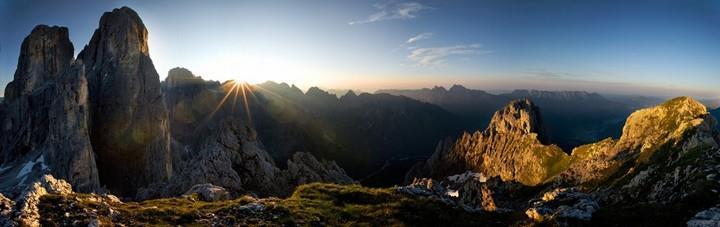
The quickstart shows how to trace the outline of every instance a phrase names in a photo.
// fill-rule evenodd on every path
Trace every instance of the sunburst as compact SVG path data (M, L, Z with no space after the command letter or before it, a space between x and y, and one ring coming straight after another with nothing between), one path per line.
M246 115L247 120L249 124L252 124L252 118L248 101L248 95L254 96L250 84L246 82L240 82L236 80L230 80L223 84L223 88L226 94L217 105L213 111L211 116L215 114L221 108L225 105L229 104L233 110L236 109L238 98L240 96ZM229 102L229 100L232 96L232 101Z

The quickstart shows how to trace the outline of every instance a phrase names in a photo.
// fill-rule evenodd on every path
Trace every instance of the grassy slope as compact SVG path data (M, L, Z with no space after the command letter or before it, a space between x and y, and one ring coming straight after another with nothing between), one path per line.
M352 185L345 186L315 183L298 187L291 197L284 199L268 199L258 200L248 197L244 197L234 200L215 202L198 201L188 198L175 198L151 200L141 202L111 203L104 200L91 199L96 196L85 194L76 194L64 197L55 195L49 195L42 198L40 208L42 223L49 226L67 224L87 224L90 220L92 211L97 214L101 223L122 223L128 225L208 225L212 223L220 223L224 225L248 224L253 225L328 225L332 226L343 225L397 226L440 225L458 226L501 225L511 220L510 214L484 213L469 213L448 206L437 200L418 198L411 198L395 192L392 188L375 189ZM261 211L253 211L243 208L252 203L263 204L266 208Z

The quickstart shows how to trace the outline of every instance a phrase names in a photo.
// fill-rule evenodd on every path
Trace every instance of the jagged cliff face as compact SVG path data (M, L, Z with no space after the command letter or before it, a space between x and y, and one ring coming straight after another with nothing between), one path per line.
M82 70L88 81L90 115L90 128L92 144L96 152L101 181L111 190L120 191L124 194L134 193L134 189L151 182L167 180L172 174L172 165L169 147L169 135L166 109L163 103L159 77L149 56L148 42L148 32L137 14L129 8L125 7L104 13L90 42L78 56L77 62L82 65Z
M488 128L484 131L471 134L465 133L457 141L447 140L438 145L436 152L425 162L417 165L409 172L408 178L423 176L430 176L436 178L440 178L470 170L482 173L490 177L499 176L506 181L517 181L527 185L536 185L544 182L564 169L569 162L569 157L558 146L542 144L542 126L538 109L529 99L513 101L504 108L495 113Z
M89 139L86 119L88 115L88 98L87 81L83 73L77 73L77 65L70 65L73 61L73 46L69 41L67 29L62 27L52 27L41 25L35 28L23 42L14 79L6 88L6 97L0 115L1 128L0 139L0 189L6 190L14 186L22 186L28 184L43 174L48 173L67 179L80 191L91 191L100 187L92 147Z

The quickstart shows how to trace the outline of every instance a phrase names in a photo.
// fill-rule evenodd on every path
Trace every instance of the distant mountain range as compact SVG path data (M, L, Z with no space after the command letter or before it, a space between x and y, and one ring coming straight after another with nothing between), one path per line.
M473 131L487 126L492 115L495 111L514 99L528 98L538 105L542 110L543 114L541 118L545 123L548 138L550 142L557 144L567 152L576 146L585 143L608 137L618 138L624 119L633 109L621 103L609 100L598 94L579 91L553 91L517 90L510 93L495 95L479 90L468 89L460 85L455 85L448 90L442 87L435 87L431 89L407 90L380 90L376 92L409 97L421 101L438 105L451 112L461 116L467 131Z
M231 116L253 127L262 146L280 167L297 152L305 151L326 160L334 160L347 171L349 175L370 185L390 185L401 182L412 161L403 168L389 172L378 171L390 160L412 157L425 157L431 153L437 141L461 131L463 126L456 116L434 105L420 102L409 98L384 94L373 94L363 93L358 95L351 91L339 98L314 86L305 93L296 87L283 83L267 82L257 85L241 84L239 88L232 82L220 83L201 79L182 67L171 70L163 84L173 138L180 144L191 145L198 143L198 134L210 134L202 130L216 120ZM222 105L221 101L229 91L230 95ZM247 97L241 97L244 91Z

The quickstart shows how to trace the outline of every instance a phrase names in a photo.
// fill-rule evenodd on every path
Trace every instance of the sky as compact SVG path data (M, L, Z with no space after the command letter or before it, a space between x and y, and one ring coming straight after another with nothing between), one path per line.
M419 1L357 1L285 0L263 1L130 1L126 0L72 1L0 0L0 88L12 80L22 40L38 24L67 26L77 55L89 41L102 13L123 6L129 6L138 12L148 29L150 55L162 80L172 67L184 67L206 79L219 80L237 79L255 83L270 80L295 84L302 88L317 86L324 88L372 90L390 88L415 88L461 84L467 87L494 91L518 89L577 90L606 93L666 96L689 95L705 98L720 98L720 1L593 1L441 0Z

